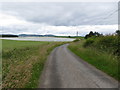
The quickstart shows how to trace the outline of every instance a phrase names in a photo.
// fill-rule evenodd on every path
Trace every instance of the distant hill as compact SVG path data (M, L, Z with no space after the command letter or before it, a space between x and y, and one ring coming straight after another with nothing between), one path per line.
M39 35L31 34L19 34L20 37L43 37L43 35Z
M42 35L30 34L19 34L20 37L54 37L55 35L50 34Z
M55 35L49 34L47 34L43 36L47 37L55 37Z

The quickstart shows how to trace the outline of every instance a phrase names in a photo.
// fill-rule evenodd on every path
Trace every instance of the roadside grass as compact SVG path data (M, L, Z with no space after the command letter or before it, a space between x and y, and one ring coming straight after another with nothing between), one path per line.
M120 45L120 37L116 35L105 35L107 36L93 37L86 39L85 44L84 42L84 47L94 47L101 50L106 51L112 54L119 56L120 54L120 47L119 49Z
M2 88L37 88L39 83L39 78L43 69L45 61L46 61L47 57L53 48L54 48L65 43L66 42L48 42L30 41L22 41L6 40L2 40L2 46L3 44L2 53Z
M81 58L94 66L99 69L106 73L114 78L118 80L120 80L120 77L118 73L118 60L117 56L114 55L102 50L97 49L93 47L83 47L83 45L85 41L83 40L79 42L74 42L69 45L68 48L77 55Z

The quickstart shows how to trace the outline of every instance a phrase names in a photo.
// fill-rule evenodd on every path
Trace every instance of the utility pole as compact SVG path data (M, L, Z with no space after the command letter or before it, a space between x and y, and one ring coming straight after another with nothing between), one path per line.
M76 36L78 36L78 30L76 33Z

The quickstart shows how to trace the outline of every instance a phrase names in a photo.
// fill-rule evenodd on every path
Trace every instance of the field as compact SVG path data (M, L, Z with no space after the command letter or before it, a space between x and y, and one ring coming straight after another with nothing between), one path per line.
M119 55L118 57L119 52L118 45L119 45L117 41L119 39L115 36L106 36L104 37L92 38L85 40L83 40L76 42L71 43L68 48L77 55L81 58L94 66L99 69L116 79L119 80L120 80L119 71L118 72Z
M52 50L54 48L62 44L64 44L64 42L47 42L29 41L22 41L6 40L2 40L2 73L2 87L5 88L37 88L38 85L40 81L39 80L40 75L43 69L45 61L46 61L47 57Z

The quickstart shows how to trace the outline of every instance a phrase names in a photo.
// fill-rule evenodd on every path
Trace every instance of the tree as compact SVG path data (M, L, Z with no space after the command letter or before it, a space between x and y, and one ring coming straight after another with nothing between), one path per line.
M120 30L118 30L117 29L116 34L120 36Z
M85 37L85 39L89 38L89 37L88 33Z
M98 37L103 35L97 32L94 32L94 34L91 30L90 33L85 36L85 39L95 36L93 37Z
M95 35L91 30L89 34L90 37Z
M71 38L71 36L68 36L68 38Z

